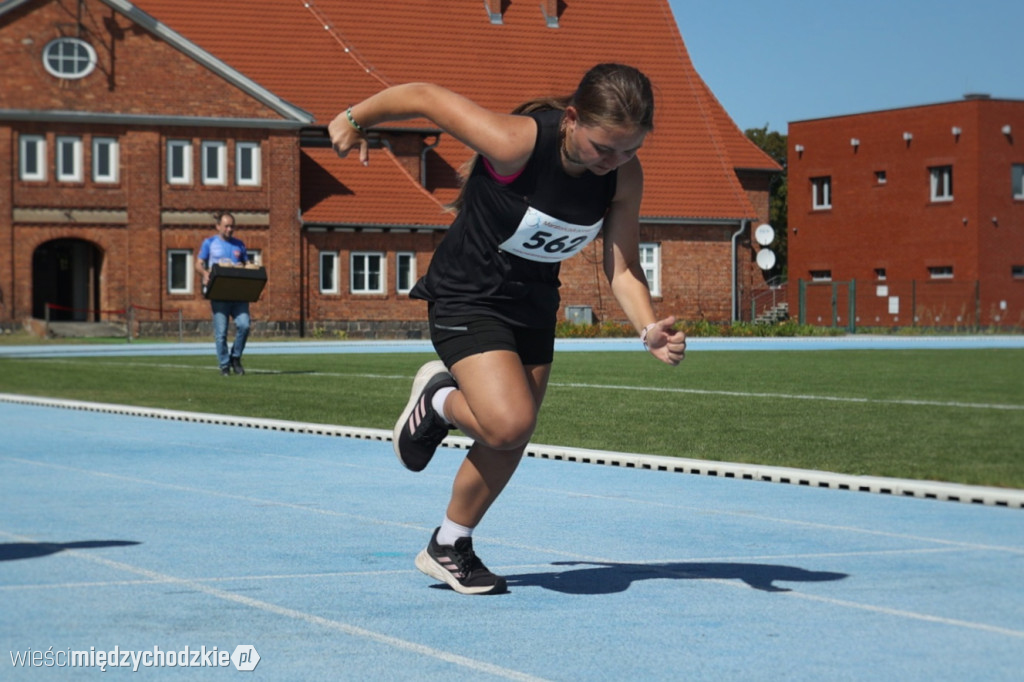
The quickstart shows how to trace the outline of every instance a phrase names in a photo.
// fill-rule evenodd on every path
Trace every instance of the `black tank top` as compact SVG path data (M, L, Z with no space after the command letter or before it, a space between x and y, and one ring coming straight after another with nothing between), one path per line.
M560 125L563 112L553 110L531 113L539 128L534 149L522 172L507 185L495 180L479 158L465 185L464 205L436 250L426 274L415 284L410 297L433 302L436 317L455 319L484 315L498 318L516 326L542 328L555 326L560 300L558 290L560 260L578 252L599 228L616 191L617 170L600 177L586 170L579 178L567 174L562 167ZM510 249L530 258L509 253ZM553 225L553 230L537 220Z

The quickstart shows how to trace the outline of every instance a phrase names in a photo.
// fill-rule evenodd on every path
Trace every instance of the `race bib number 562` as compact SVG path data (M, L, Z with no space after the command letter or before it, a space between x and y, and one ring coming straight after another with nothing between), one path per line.
M578 225L557 219L531 207L526 212L515 233L498 246L505 252L530 260L541 262L559 262L576 254L599 234L603 224L603 218L591 226Z

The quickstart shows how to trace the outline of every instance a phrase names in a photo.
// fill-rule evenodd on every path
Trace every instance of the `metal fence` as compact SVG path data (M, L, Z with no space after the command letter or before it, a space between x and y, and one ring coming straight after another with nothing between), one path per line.
M917 280L860 282L856 280L821 282L798 280L796 314L800 324L843 327L851 331L866 327L924 327L946 329L977 330L983 328L1024 329L1024 303L1020 295L1012 296L984 295L980 282Z

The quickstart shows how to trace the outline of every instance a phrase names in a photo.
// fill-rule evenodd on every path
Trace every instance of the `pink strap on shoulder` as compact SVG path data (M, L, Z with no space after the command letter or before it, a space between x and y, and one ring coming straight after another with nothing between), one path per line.
M511 175L504 176L497 173L489 161L486 157L481 157L485 168L490 176L496 181L502 184L507 185L511 183L522 174L524 168Z

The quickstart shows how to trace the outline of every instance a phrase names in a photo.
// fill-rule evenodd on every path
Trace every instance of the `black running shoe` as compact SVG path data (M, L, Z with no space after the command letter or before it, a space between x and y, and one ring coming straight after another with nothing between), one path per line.
M236 357L231 357L230 362L232 369L236 375L244 375L245 371L241 363L240 358Z
M409 401L398 420L393 432L393 445L395 453L404 466L412 471L421 471L427 466L436 449L447 435L450 427L444 419L436 413L431 404L434 395L438 389L445 387L457 387L456 382L441 361L432 361L422 366L415 376Z
M437 543L438 528L434 532L428 545L416 558L415 565L423 573L447 584L458 593L470 595L499 594L507 591L506 578L491 573L473 551L472 538L466 537L458 539L453 546L442 546Z

